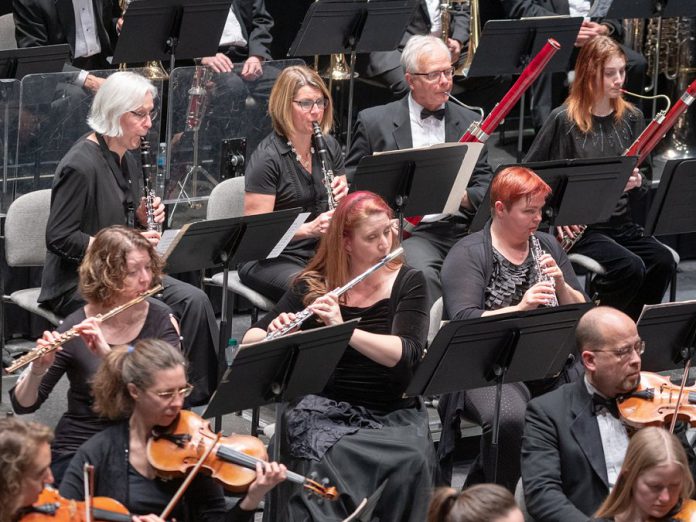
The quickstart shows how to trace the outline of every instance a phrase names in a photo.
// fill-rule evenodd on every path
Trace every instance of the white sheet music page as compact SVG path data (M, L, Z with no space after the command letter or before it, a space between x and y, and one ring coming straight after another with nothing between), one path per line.
M310 214L309 212L303 212L298 215L292 224L276 245L267 256L267 259L278 257L292 239L295 233L300 226L305 223Z

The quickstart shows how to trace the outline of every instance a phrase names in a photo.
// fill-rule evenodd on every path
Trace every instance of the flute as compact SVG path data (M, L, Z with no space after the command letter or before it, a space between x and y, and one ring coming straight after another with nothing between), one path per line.
M55 350L75 337L79 336L79 332L73 327L60 335L54 342L48 345L37 347L13 362L10 366L6 368L7 374L12 373L39 358ZM156 286L141 294L137 297L105 313L94 316L100 323L124 311L132 306L141 302L145 299L159 293L163 288L161 284Z
M399 247L384 257L384 258L361 274L351 280L341 287L337 288L330 293L340 296L369 276L377 270L403 253L403 247ZM308 307L303 310L295 314L295 320L280 329L266 334L265 341L271 340L285 335L302 324L305 321L315 313Z

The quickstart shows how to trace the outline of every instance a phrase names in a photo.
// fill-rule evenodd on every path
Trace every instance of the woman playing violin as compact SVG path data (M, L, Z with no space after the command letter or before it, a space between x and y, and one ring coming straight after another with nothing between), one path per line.
M178 326L168 306L155 299L149 298L136 304L101 324L94 318L98 314L102 314L133 299L160 281L162 263L152 244L138 232L121 226L105 228L97 234L82 263L79 272L80 291L88 303L67 317L55 332L47 332L36 342L40 346L50 345L62 333L74 327L81 336L65 343L60 351L52 352L33 362L10 392L13 408L17 414L31 413L41 406L63 375L67 374L70 385L68 396L68 408L59 422L52 447L54 475L59 482L66 467L79 445L112 423L94 414L89 383L103 358L110 352L111 346L130 343L143 338L158 338L180 348Z
M345 518L363 498L369 497L387 477L388 482L374 513L383 521L422 521L426 513L434 462L433 447L429 434L427 414L418 400L402 396L423 354L429 321L424 274L404 265L398 258L380 268L339 297L329 291L343 285L375 265L397 246L388 205L376 194L363 191L350 194L339 203L316 255L274 309L248 331L244 338L245 343L263 340L267 333L281 329L295 318L295 313L309 305L316 317L303 323L303 329L336 324L359 317L361 321L322 394L305 396L287 412L289 451L293 459L291 468L305 475L315 472L321 477L328 477L341 493L340 501L317 504L294 491L282 520L333 520Z
M80 447L70 464L60 486L60 494L69 499L83 499L82 470L85 461L95 466L95 495L111 497L120 502L133 514L161 513L180 485L180 480L165 481L157 478L156 470L147 459L146 448L154 427L172 425L181 410L184 399L194 389L186 380L186 362L180 351L160 340L143 340L132 346L115 348L107 354L93 381L95 410L107 418L121 421L96 435ZM270 463L257 468L257 478L250 486L247 495L235 508L231 517L226 511L222 488L209 477L198 473L182 500L196 521L244 521L252 519L254 509L265 493L285 477L285 467ZM171 516L183 521L183 505L179 503Z
M647 427L638 431L630 440L624 461L615 486L595 515L597 521L638 522L692 520L696 513L696 503L690 499L694 485L686 454L678 438L662 428Z

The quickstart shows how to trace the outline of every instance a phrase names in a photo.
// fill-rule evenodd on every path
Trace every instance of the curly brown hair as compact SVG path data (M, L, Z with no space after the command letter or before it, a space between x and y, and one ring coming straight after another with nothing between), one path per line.
M128 272L127 261L127 255L134 250L146 251L150 258L150 265L152 273L152 284L156 285L161 281L163 265L163 261L153 246L145 237L135 230L122 226L110 226L97 233L82 262L79 269L79 289L82 296L89 302L95 302L108 306L112 305L121 290Z
M124 419L132 413L134 404L133 399L129 393L127 385L131 383L143 391L154 384L154 375L157 371L166 370L180 366L187 368L186 360L180 351L164 341L155 339L138 340L134 346L123 346L115 348L108 354L99 368L92 381L92 391L94 398L94 411L112 420Z
M0 522L10 522L15 512L23 506L18 505L22 498L23 477L29 473L34 465L35 459L41 445L45 443L51 444L53 437L52 429L35 422L24 422L12 417L0 418L0 490L2 494L2 501L0 501Z

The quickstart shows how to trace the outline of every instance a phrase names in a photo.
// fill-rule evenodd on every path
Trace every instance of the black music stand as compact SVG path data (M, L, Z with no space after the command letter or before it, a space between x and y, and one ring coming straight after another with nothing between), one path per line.
M696 361L696 300L686 302L645 305L637 323L638 332L640 336L646 343L646 350L642 357L642 370L654 372L684 368L687 361L691 360L692 364Z
M543 72L567 72L576 37L582 23L583 17L544 17L519 20L491 20L485 24L479 45L476 50L470 69L464 73L466 77L476 77L519 74L546 43L549 38L553 38L562 46L546 66ZM517 162L522 159L522 142L524 127L524 107L527 93L523 93L519 101L520 111L518 132Z
M423 148L392 151L363 157L359 163L352 182L352 190L368 190L379 194L395 211L400 223L400 235L403 230L403 216L415 216L442 212L456 213L483 146L481 143L446 143Z
M279 461L283 427L284 403L308 394L320 393L324 388L346 348L359 320L355 319L338 325L297 332L264 342L242 345L230 367L226 371L203 414L204 418L214 417L217 431L221 416L231 412L254 408L272 403L276 405L276 438L270 460ZM278 492L275 488L271 493L271 520L277 520L277 498Z
M350 53L349 69L350 73L346 149L350 149L352 133L352 115L355 65L356 53L364 53L380 51L390 51L396 49L418 4L417 0L404 0L397 2L386 0L357 1L353 0L319 0L310 4L300 28L288 52L291 57L340 53Z
M434 395L496 385L496 406L492 434L492 441L497 473L498 441L500 417L500 406L503 384L547 378L557 374L562 370L570 354L575 353L574 336L575 326L582 315L593 306L590 302L504 314L474 319L451 321L442 327L429 347L428 352L418 368L406 392L406 396Z
M531 169L552 187L552 192L547 201L543 211L544 219L551 226L600 223L610 218L633 170L636 161L634 157L619 156L614 157L591 159L575 159L525 163L520 165ZM490 186L483 200L484 204L480 205L470 227L472 232L481 230L490 217ZM516 165L501 165L496 171L496 175L505 168Z
M13 49L0 51L0 78L12 78L20 80L28 74L49 73L59 72L63 71L65 64L69 62L70 54L70 48L68 44L59 44L39 47Z
M227 297L227 286L229 269L239 263L266 258L271 251L286 233L290 225L300 213L300 209L290 209L270 213L217 220L208 220L188 224L181 228L164 255L166 262L166 268L169 273L177 273L219 267L223 268L222 313L219 338L218 356L221 374L225 367L225 350L229 333Z
M654 198L649 209L645 230L646 235L666 235L688 233L696 231L696 214L693 210L693 204L696 199L696 177L694 173L696 166L696 159L669 160L665 166Z

